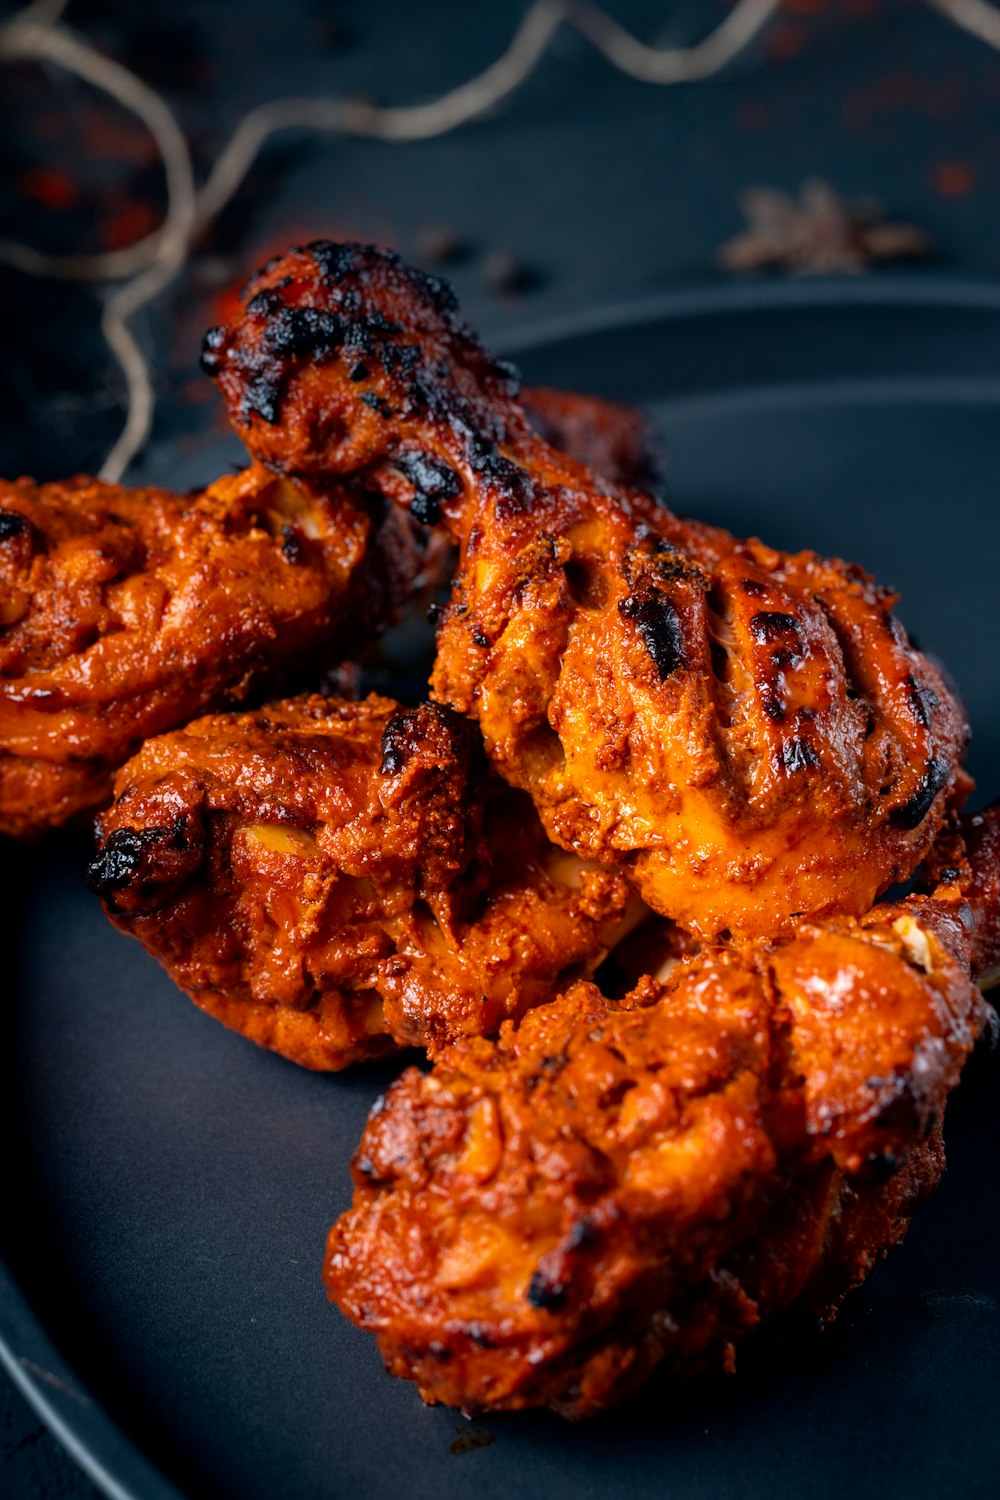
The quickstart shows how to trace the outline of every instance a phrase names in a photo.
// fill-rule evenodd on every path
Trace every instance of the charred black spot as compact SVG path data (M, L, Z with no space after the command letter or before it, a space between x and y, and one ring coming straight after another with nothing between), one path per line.
M222 358L220 352L226 341L226 330L224 326L216 326L209 329L203 337L200 358L200 365L202 370L211 377L217 376L222 366Z
M378 356L384 372L392 378L401 374L410 374L420 360L421 354L420 346L413 344L399 344L382 341L378 346ZM392 331L398 331L398 325L384 325ZM373 319L368 319L368 327L372 327Z
M477 1322L467 1325L466 1331L471 1342L481 1349L487 1349L495 1347L495 1343L486 1326Z
M490 643L489 638L479 628L473 628L471 633L474 644L483 649L489 648Z
M955 867L948 867L939 871L939 880L941 883L948 884L952 883L959 879L961 873L959 869Z
M598 1238L598 1233L593 1223L588 1217L584 1216L575 1222L566 1239L566 1247L570 1250L581 1250L594 1244Z
M243 398L242 407L244 417L255 413L270 425L276 424L280 415L280 401L281 379L280 375L272 371L258 375L247 382Z
M879 1179L887 1179L893 1176L905 1166L907 1159L906 1155L888 1150L872 1152L865 1161L865 1174Z
M750 621L750 629L756 641L762 644L772 643L787 632L798 632L801 627L799 620L789 614L773 611L762 611L753 616Z
M502 382L504 386L505 393L512 397L516 397L521 389L522 378L519 370L513 363L506 359L494 356L490 362L489 373Z
M455 497L462 491L461 477L451 468L431 455L412 451L399 454L395 460L395 467L414 488L415 492L410 508L416 519L426 525L435 525L440 520L442 504Z
M399 745L387 743L389 728L383 739L382 756L380 764L380 774L388 776L396 775L404 769L407 759L405 749Z
M906 630L891 610L885 610L882 616L887 632L896 644L905 647L910 644Z
M909 704L914 717L924 728L929 726L933 712L938 708L940 700L933 688L920 683L910 674L905 681Z
M349 377L352 382L357 383L368 378L369 370L366 364L362 361L358 359L351 367L349 371Z
M293 307L283 304L276 294L269 294L274 296L279 306L270 310L269 320L262 339L262 346L266 354L283 358L301 359L307 357L317 362L329 359L341 345L344 335L344 325L338 316L328 311L305 306Z
M376 412L384 418L389 419L393 417L394 413L393 409L388 401L373 392L362 392L361 401L372 410Z
M31 531L31 524L27 517L16 511L0 508L0 541L7 540L22 536Z
M255 317L268 317L280 311L283 305L282 299L276 290L267 288L253 295L248 302L246 308L248 314Z
M659 592L651 591L644 595L631 594L619 602L618 609L622 616L633 621L662 680L666 678L684 663L683 639L680 616L671 602Z
M766 715L775 723L782 723L786 717L786 705L780 694L771 687L764 687L761 692L761 705Z
M514 463L503 456L492 439L481 434L473 433L467 439L467 453L470 467L491 485L498 494L502 505L497 509L505 516L519 513L529 508L534 498L534 485L528 475Z
M339 280L350 272L359 269L364 248L360 245L352 242L341 243L321 239L309 243L306 248L318 267L324 279L335 281ZM384 251L384 257L389 264L398 264L398 257L394 251Z
M306 559L306 547L305 540L298 528L290 524L284 526L281 531L282 541L282 554L286 561L293 565L300 564Z
M527 1297L530 1304L540 1310L555 1311L561 1308L566 1300L567 1288L560 1283L552 1281L542 1269L538 1267L532 1275L528 1290Z
M938 793L948 780L950 775L950 766L947 762L937 758L933 758L928 761L923 780L919 789L907 803L890 814L889 822L892 827L904 830L915 829L923 820L930 810Z
M473 434L467 439L467 450L469 462L474 471L481 474L490 475L500 466L501 458L495 444L486 438Z
M767 586L761 582L747 577L740 580L740 585L744 592L752 597L760 597L766 595L767 591Z
M371 330L387 334L397 334L403 331L403 325L386 318L384 314L378 307L371 309L367 316L366 323Z
M781 752L783 766L786 772L792 774L819 766L818 757L813 747L806 741L799 739L794 739L783 744Z
M90 890L100 896L107 896L126 887L141 869L147 848L171 838L171 830L155 827L141 830L126 828L114 830L87 867L86 881Z

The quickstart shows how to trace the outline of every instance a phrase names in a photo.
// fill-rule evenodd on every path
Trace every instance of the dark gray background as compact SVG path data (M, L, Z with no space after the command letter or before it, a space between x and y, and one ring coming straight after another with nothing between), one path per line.
M533 79L497 114L436 142L397 146L284 136L269 152L177 287L138 321L141 337L156 361L159 403L153 444L140 467L162 471L171 454L194 469L217 409L195 366L198 337L246 269L289 239L326 234L379 238L417 257L428 227L445 223L466 244L467 254L449 268L469 317L491 338L538 318L722 279L711 263L716 246L739 228L738 194L754 182L794 189L805 176L821 175L847 195L875 194L893 214L919 223L939 242L941 271L1000 272L1000 56L952 29L914 0L793 0L767 40L719 80L689 88L653 89L619 77L577 37L561 36ZM131 4L81 0L68 13L81 32L165 89L205 163L246 107L270 96L363 90L386 104L425 100L484 66L501 50L525 6L515 3L264 3ZM120 380L98 336L93 295L0 271L2 326L0 470L49 476L97 466L118 428ZM0 230L54 248L100 245L136 202L157 206L158 175L125 125L123 158L90 167L80 200L61 207L39 181L39 170L76 168L78 151L95 157L102 140L92 121L97 100L53 73L24 69L0 86L0 147L7 157L0 189ZM5 1380L0 1380L0 1492L13 1498L96 1493ZM726 11L718 0L609 0L609 11L646 38L682 42L697 38ZM484 259L500 249L524 270L524 289L499 293L486 283ZM53 126L53 113L67 119L68 135Z

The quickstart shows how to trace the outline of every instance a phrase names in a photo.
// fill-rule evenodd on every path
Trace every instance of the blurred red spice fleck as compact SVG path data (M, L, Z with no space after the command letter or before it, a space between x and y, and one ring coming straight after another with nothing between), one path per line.
M967 104L969 96L969 79L963 71L955 71L934 79L909 71L901 70L883 77L848 96L842 107L843 122L849 128L862 128L881 116L889 116L905 109L925 118L943 120L960 113Z
M24 193L35 201L50 209L61 210L73 207L79 200L79 191L71 177L52 169L39 167L25 170L19 178L19 186Z
M749 100L742 106L739 116L740 125L746 131L753 133L763 132L771 128L773 124L773 115L771 110L759 100Z
M807 27L795 21L777 21L767 34L765 44L768 55L774 58L791 58L800 55L807 47L810 39Z
M162 212L139 200L128 200L114 210L103 219L100 226L101 242L109 249L124 248L142 239L154 231L162 221Z
M939 193L950 198L960 198L970 195L975 185L975 173L967 163L959 161L937 163L930 175L930 184Z

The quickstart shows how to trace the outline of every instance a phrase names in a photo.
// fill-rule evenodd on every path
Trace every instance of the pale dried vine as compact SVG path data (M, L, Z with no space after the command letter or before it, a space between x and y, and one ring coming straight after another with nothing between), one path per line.
M164 98L128 69L84 43L61 23L69 0L35 0L0 28L0 59L52 62L109 95L143 122L156 143L165 173L166 209L160 228L127 247L93 255L50 255L14 241L0 240L0 261L31 274L74 281L119 282L105 299L100 326L126 380L126 424L101 469L102 478L117 480L144 444L152 424L154 397L150 366L129 326L129 319L172 281L186 260L193 236L212 222L237 192L265 143L279 131L295 128L392 142L420 140L442 135L480 116L504 101L532 75L560 27L576 30L617 70L645 83L662 86L703 81L720 73L752 44L780 8L783 0L738 0L726 18L702 41L689 47L653 47L641 41L589 0L537 0L528 8L505 51L481 73L433 101L415 106L383 107L352 99L280 99L257 106L243 117L200 188L196 188L190 149ZM926 0L929 5L961 27L1000 49L1000 13L984 0Z

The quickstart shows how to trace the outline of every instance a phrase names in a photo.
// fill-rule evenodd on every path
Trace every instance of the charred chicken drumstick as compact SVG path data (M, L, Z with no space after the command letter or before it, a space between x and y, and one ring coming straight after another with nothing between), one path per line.
M661 1363L674 1375L732 1365L736 1343L761 1321L795 1306L824 1319L905 1231L909 1217L943 1170L940 1113L977 1036L993 1016L970 978L969 912L954 881L932 896L879 906L863 918L802 924L790 940L708 949L678 964L663 983L646 980L622 1003L609 1002L585 982L502 1030L499 1041L469 1040L444 1051L428 1076L409 1069L374 1109L354 1162L355 1204L330 1233L326 1276L330 1294L353 1321L376 1334L389 1371L415 1380L423 1397L475 1411L547 1405L576 1418L620 1402ZM998 948L995 906L979 952Z
M249 713L210 716L147 743L116 779L117 800L98 822L102 843L89 875L116 927L139 938L201 1007L255 1041L311 1068L334 1069L408 1045L434 1045L468 1034L488 1033L554 992L570 976L592 973L636 906L622 874L583 865L548 843L529 799L489 773L475 727L435 704L408 710L379 697L358 704L307 696Z
M154 489L131 490L85 478L38 486L26 480L0 484L0 834L29 836L93 811L108 799L114 772L146 736L181 725L198 712L244 698L255 689L361 650L372 630L405 602L425 568L426 532L398 511L353 505L345 496L333 507L320 489L310 490L255 467L234 478L223 478L199 495L183 497ZM590 461L606 465L612 478L655 482L655 437L642 414L611 404L541 389L530 394L532 416L553 440L576 444Z
M353 478L357 494L375 486L429 523L442 519L460 547L459 569L439 636L433 696L479 722L491 761L509 782L530 792L551 838L584 857L624 866L650 905L702 936L767 934L789 925L797 914L863 913L891 882L908 876L927 852L948 808L965 791L958 761L968 731L940 675L911 644L891 612L895 597L855 568L805 552L791 555L677 518L645 494L616 486L550 447L526 421L512 368L489 355L461 319L450 290L378 248L320 242L281 256L252 281L242 315L207 335L203 362L224 392L233 421L256 457L290 476Z

